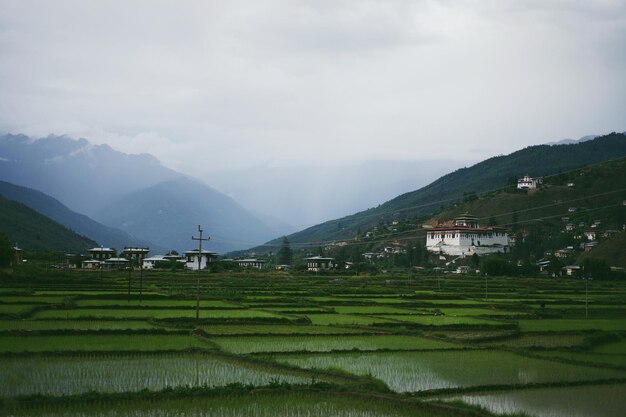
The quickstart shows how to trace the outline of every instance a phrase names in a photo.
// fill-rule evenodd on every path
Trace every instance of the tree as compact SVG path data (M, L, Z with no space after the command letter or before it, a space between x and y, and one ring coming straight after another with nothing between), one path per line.
M278 264L283 265L292 265L293 253L290 247L290 244L286 236L284 236L283 241L279 250L277 254L278 260Z
M0 233L0 267L6 267L10 265L12 261L13 257L13 249L10 241L6 235Z

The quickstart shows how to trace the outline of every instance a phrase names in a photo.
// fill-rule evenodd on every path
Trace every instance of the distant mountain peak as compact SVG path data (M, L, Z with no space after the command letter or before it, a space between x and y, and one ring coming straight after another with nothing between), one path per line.
M557 145L568 145L586 142L597 138L600 135L588 135L582 137L578 139L564 139L559 141L551 142L546 143L546 145L554 146Z

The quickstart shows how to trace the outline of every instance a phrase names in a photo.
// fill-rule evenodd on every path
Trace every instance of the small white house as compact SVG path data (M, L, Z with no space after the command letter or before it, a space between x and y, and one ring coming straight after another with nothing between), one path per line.
M249 259L245 259L235 260L236 263L241 267L245 268L249 268L264 269L266 264L266 260L260 260L255 258L251 258Z
M208 264L212 262L216 257L217 259L217 254L214 252L203 250L199 257L198 249L189 251L184 252L186 260L185 267L191 270L198 270L198 266L200 266L200 269L206 269Z
M157 256L148 257L143 259L142 265L143 269L154 269L157 262L161 262L166 260L164 256L162 255L155 255Z
M531 178L530 176L526 175L522 178L518 180L517 185L517 189L527 189L525 190L533 189L537 189L537 184L541 181L537 178Z
M586 230L585 233L587 240L591 241L595 241L597 236L597 231L595 230Z
M81 265L82 269L90 269L88 270L98 269L100 266L100 261L99 261L95 259L89 259L87 260L82 260Z

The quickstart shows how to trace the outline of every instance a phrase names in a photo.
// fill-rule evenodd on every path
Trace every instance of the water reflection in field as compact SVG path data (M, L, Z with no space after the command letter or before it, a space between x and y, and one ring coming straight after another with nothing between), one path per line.
M617 385L601 385L563 388L533 389L495 393L458 396L450 399L463 401L467 403L483 407L492 412L500 414L522 412L535 417L626 417L626 383Z

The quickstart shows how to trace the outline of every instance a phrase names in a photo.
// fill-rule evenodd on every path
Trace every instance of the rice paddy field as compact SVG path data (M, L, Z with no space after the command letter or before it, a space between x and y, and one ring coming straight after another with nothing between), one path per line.
M196 320L196 273L144 271L141 294L134 277L129 290L127 272L45 271L30 267L0 275L0 415L23 416L342 416L365 417L396 416L444 416L624 417L626 408L626 282L592 281L586 298L584 284L572 279L489 278L487 294L483 277L330 276L261 271L202 275L200 311Z

